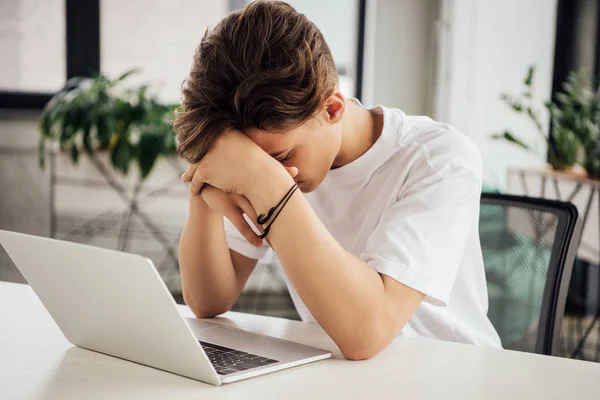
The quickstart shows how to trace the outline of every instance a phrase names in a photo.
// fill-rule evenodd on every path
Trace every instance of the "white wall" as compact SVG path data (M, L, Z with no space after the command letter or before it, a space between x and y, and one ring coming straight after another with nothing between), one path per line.
M508 0L500 1L460 0L443 0L442 5L442 33L447 35L443 40L438 80L435 117L448 122L467 134L477 143L483 157L487 183L505 188L508 167L532 167L545 165L545 144L533 125L526 117L518 115L500 101L500 93L518 94L523 88L523 79L529 65L533 64L537 67L534 85L534 99L542 112L544 101L549 99L551 93L555 38L556 0ZM490 134L509 129L538 148L542 156L531 155L510 144L490 139ZM548 115L543 111L542 118L544 130L548 128Z
M523 88L522 81L529 65L537 65L534 93L541 110L551 91L555 36L556 0L370 0L368 4L364 85L364 101L368 106L379 103L400 108L410 114L428 114L437 119L448 122L471 137L478 145L484 161L486 183L505 188L508 167L540 166L545 164L543 157L533 156L509 144L490 139L491 134L509 129L540 148L540 153L545 153L543 139L538 141L534 126L524 117L518 115L502 103L499 97L502 92L518 94ZM547 115L543 113L544 128L548 125Z
M363 97L363 103L368 106L383 104L387 106L398 107L411 114L430 114L432 107L432 88L434 65L434 40L435 36L434 17L436 10L436 0L368 0L367 5L367 21L365 43L365 55Z

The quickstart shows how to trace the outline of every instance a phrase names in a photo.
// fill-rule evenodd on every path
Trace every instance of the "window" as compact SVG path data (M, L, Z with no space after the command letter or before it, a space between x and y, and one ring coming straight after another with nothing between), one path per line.
M126 70L139 67L141 69L137 76L131 78L130 83L148 83L161 99L168 102L179 102L181 85L187 74L192 61L193 52L207 28L215 25L232 10L246 5L246 1L218 0L207 1L189 0L165 1L127 0L101 0L101 71L113 77ZM335 59L339 74L341 91L346 95L355 96L356 62L356 42L358 23L358 0L292 0L288 2L315 23L323 33Z
M140 72L129 79L132 84L146 83L151 85L151 90L164 101L174 103L180 100L181 84L188 74L194 50L208 27L212 27L228 14L232 5L229 0L213 0L209 1L187 0L153 1L141 0L101 0L101 27L101 71L113 78L132 68L140 68Z
M347 96L355 96L356 74L356 64L358 17L358 0L288 0L287 2L300 12L306 15L322 32L335 60L338 72L341 92Z
M45 92L50 93L58 90L64 85L66 73L65 18L64 0L1 0L0 5L0 72L0 91L25 92Z
M76 0L0 0L0 108L24 108L39 109L47 102L51 95L63 86L67 75L74 76L99 70L113 78L132 68L139 68L140 72L129 79L130 85L147 84L165 102L179 102L181 85L188 73L194 51L206 29L213 26L231 11L245 6L251 0L87 0L83 3ZM366 0L289 0L290 4L306 15L321 29L331 49L337 65L342 93L351 96L357 95L357 76L361 75L357 63L357 35L359 28L359 9Z

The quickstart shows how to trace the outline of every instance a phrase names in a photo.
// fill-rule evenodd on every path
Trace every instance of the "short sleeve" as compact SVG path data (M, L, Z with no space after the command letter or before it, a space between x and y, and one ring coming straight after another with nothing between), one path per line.
M361 259L378 271L426 295L425 301L442 306L447 305L468 241L469 234L476 233L481 189L481 174L459 165L447 165L445 169L415 182L387 209L383 213L379 223L367 242L365 251L361 255Z
M257 260L261 263L266 263L271 262L272 250L265 241L262 247L256 247L248 242L232 223L226 218L224 218L224 225L227 244L230 249L246 257Z

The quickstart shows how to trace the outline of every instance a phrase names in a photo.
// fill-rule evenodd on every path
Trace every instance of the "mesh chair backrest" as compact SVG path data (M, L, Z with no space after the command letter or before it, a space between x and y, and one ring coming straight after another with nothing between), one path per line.
M544 354L556 354L558 339L571 271L581 226L576 208L570 203L524 197L492 194L483 194L481 199L480 220L480 239L486 272L489 300L488 316L499 334L504 348Z

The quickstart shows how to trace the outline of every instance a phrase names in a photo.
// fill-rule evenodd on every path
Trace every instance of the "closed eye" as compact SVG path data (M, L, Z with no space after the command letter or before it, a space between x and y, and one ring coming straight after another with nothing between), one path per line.
M278 158L277 161L281 163L283 163L290 160L291 158L291 153L293 152L289 152L282 158Z

